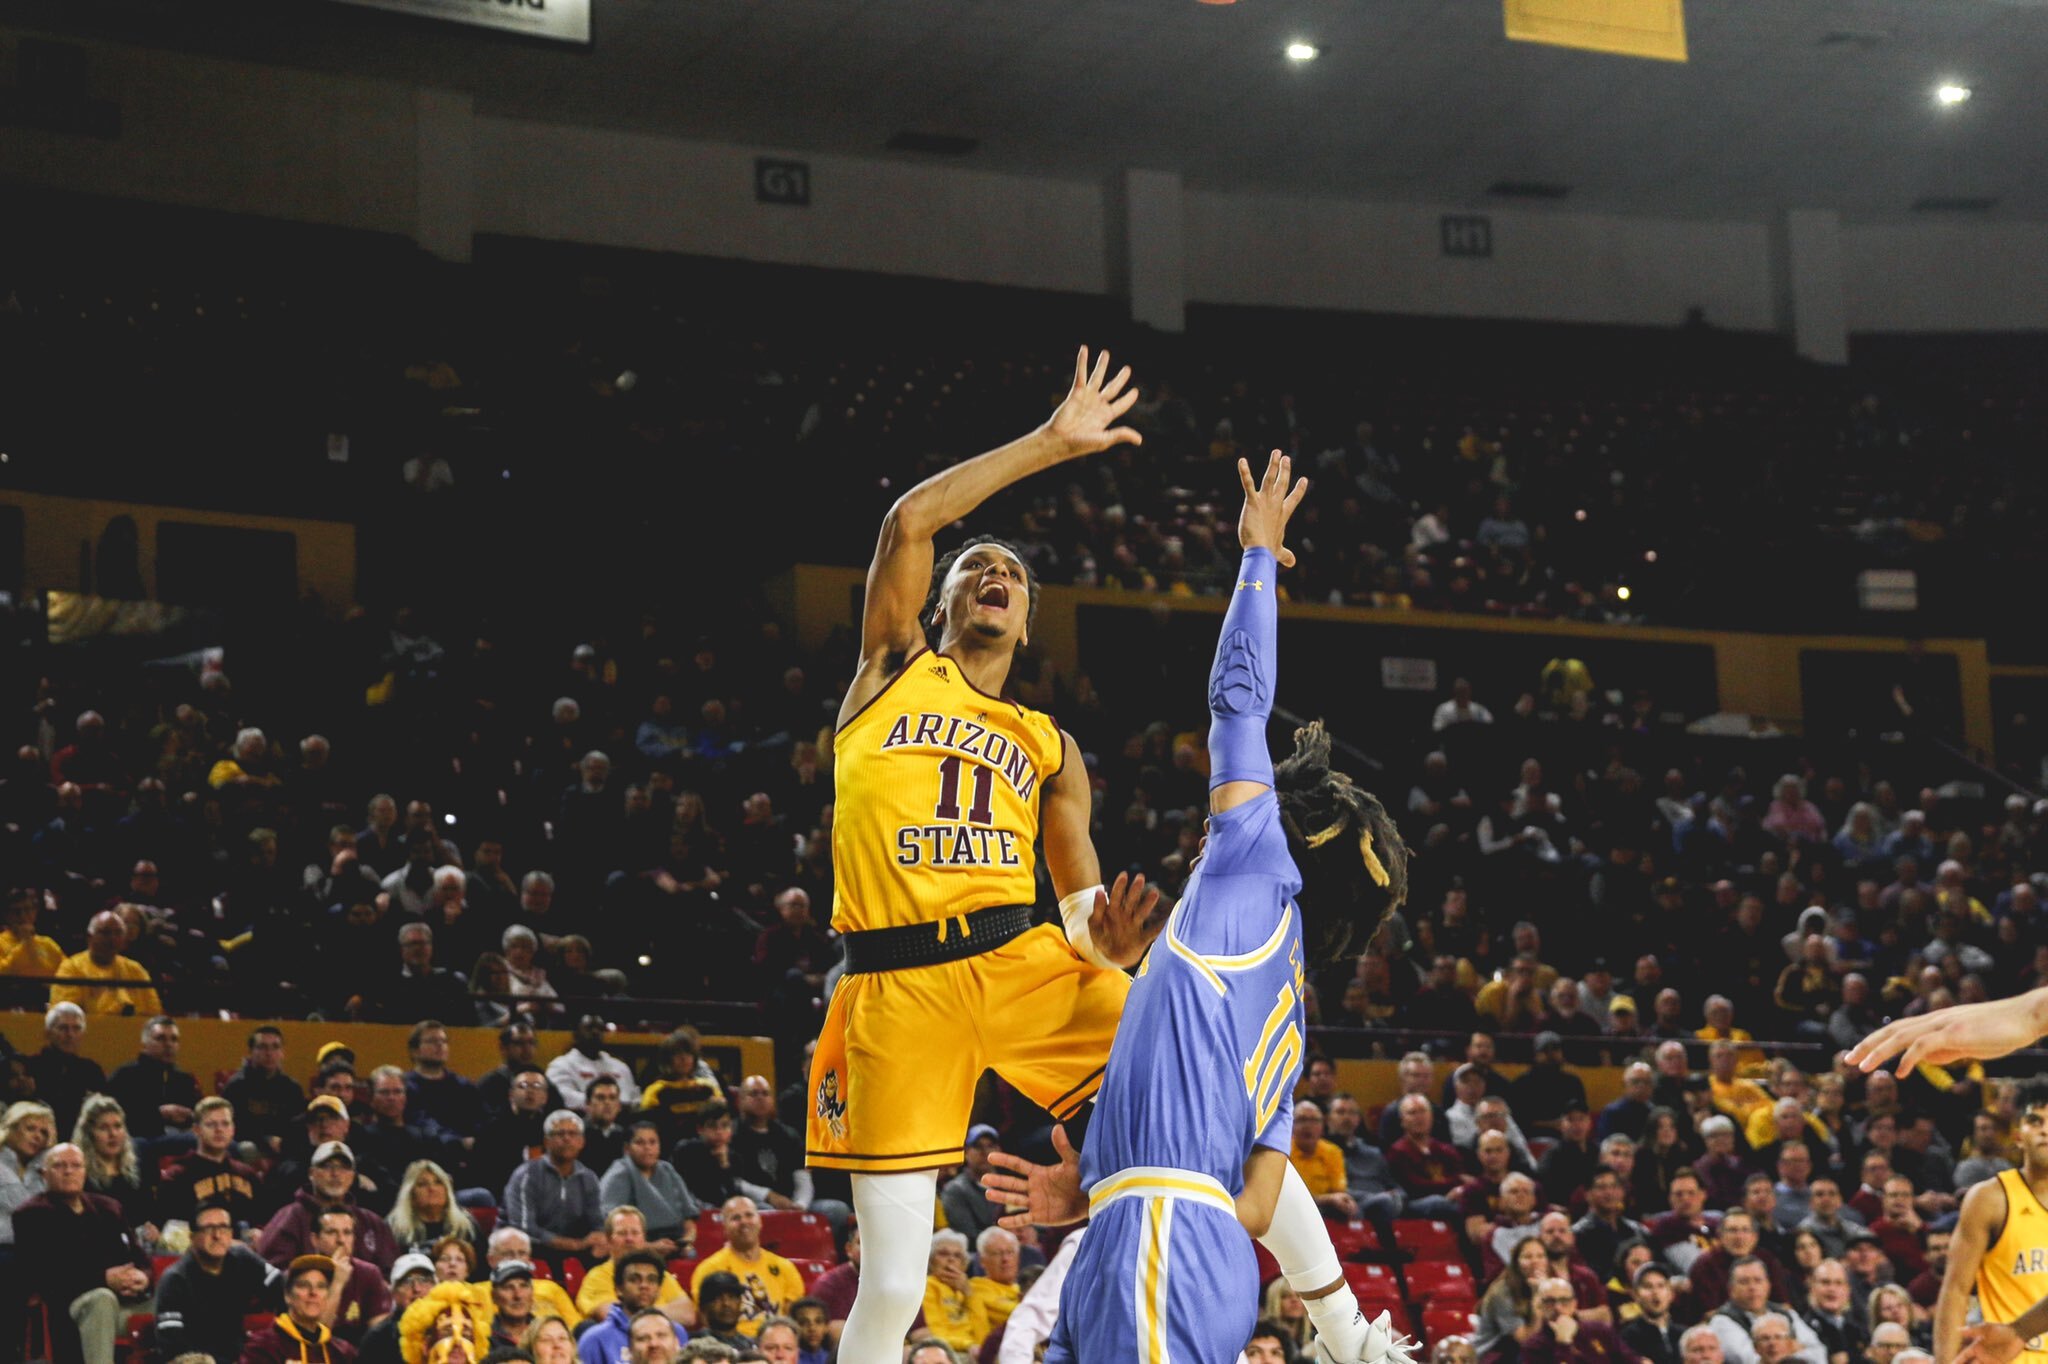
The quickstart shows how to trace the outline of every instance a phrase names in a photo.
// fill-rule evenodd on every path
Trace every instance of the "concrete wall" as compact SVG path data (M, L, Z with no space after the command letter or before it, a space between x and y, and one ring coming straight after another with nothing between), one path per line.
M1698 222L1492 207L1493 256L1451 259L1440 252L1439 206L1339 201L1182 188L1176 173L1133 172L1101 181L1006 175L943 162L808 155L799 150L709 143L478 116L468 97L389 83L90 43L92 93L120 105L123 133L113 141L0 127L0 177L80 192L185 204L403 234L442 256L461 260L478 232L1086 293L1132 295L1142 318L1169 326L1187 302L1639 325L1676 325L1693 306L1722 328L1768 332L1840 317L1845 331L1980 331L2048 328L2048 223L1948 222L1840 226L1834 241L1815 240L1813 215L1793 234L1776 222ZM756 203L753 158L781 153L810 162L812 203L806 208ZM1127 229L1177 211L1174 251L1143 251ZM1826 359L1840 349L1811 325L1800 349ZM0 66L20 34L0 28Z

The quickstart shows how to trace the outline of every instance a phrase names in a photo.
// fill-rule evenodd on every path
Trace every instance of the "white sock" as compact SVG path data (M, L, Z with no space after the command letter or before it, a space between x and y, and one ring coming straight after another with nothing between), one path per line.
M923 1301L934 1221L937 1174L936 1170L886 1174L854 1174L851 1178L855 1210L861 1235L861 1269L856 1299L843 1328L837 1353L840 1364L901 1364L904 1343Z

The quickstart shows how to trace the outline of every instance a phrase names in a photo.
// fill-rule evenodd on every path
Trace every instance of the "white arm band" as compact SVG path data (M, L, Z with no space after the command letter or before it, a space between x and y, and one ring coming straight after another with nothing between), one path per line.
M1096 896L1105 889L1099 884L1071 893L1061 899L1059 908L1068 943L1082 959L1100 968L1121 970L1118 964L1105 957L1093 944L1089 923L1095 907Z
M1289 1161L1267 1234L1259 1239L1276 1260L1283 1275L1298 1294L1322 1290L1343 1278L1342 1268L1320 1211L1300 1174Z

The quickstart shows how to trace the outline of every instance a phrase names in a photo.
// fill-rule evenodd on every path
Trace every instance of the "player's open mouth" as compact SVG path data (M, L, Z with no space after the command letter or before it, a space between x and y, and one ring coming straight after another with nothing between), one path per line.
M1000 581L993 581L983 585L976 598L976 605L1002 609L1008 606L1008 588Z

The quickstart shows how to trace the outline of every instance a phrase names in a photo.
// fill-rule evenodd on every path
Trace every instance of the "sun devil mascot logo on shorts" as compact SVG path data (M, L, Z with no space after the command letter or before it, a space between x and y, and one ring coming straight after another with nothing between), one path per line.
M846 1105L840 1095L839 1073L835 1068L826 1070L819 1083L816 1104L816 1111L819 1118L825 1121L835 1139L844 1141Z

